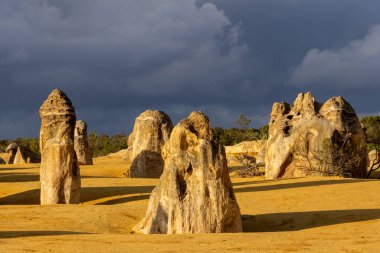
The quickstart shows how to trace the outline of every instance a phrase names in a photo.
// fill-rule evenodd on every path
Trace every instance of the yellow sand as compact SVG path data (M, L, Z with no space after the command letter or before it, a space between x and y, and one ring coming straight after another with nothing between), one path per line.
M303 178L269 181L260 178L232 179L243 217L244 233L236 234L180 235L142 235L130 234L131 228L143 217L147 207L149 194L158 180L154 179L127 179L122 174L127 165L119 159L107 157L95 160L95 166L81 166L82 182L82 205L39 206L39 186L38 165L13 166L7 165L0 165L0 252L180 252L380 252L380 181L331 178Z

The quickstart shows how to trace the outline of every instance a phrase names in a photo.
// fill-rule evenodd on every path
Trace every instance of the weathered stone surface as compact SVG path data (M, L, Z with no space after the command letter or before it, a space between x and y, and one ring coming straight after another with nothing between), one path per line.
M113 158L115 158L126 161L129 161L129 156L130 150L128 149L123 149L116 152L112 153L111 153L103 157ZM102 157L98 157L101 158L102 158Z
M39 163L41 160L39 155L33 152L26 147L20 146L19 145L15 143L11 143L6 149L6 153L0 153L0 158L7 164L20 164L35 163Z
M194 112L186 119L181 121L173 130L169 140L163 148L163 156L165 160L165 167L158 184L151 195L147 212L145 218L135 227L133 231L148 234L154 233L169 234L204 233L242 232L240 210L234 194L228 171L224 147L213 141L209 119L200 112Z
M293 107L285 103L274 103L272 111L269 126L269 137L267 145L266 162L266 178L270 179L284 177L292 177L312 175L334 175L337 171L337 158L341 162L342 156L337 154L338 149L342 151L349 152L350 158L344 165L344 169L339 171L340 175L360 178L365 176L366 172L366 148L364 143L365 137L363 130L354 110L347 101L340 97L333 97L323 104L318 103L310 93L300 93L295 101Z
M42 120L40 135L41 165L40 171L41 189L41 205L62 203L73 204L79 203L80 193L80 173L74 149L74 131L76 119L75 111L69 98L60 90L56 89L49 96L41 107L39 112Z
M11 160L13 164L14 157L13 159L12 157L12 154L8 153L0 153L0 157L4 162L6 164L10 164Z
M87 123L81 120L76 121L76 122L74 134L74 147L79 165L91 165L93 164L92 155L89 145L87 135Z
M233 163L238 157L239 156L244 155L251 156L255 158L257 164L261 165L265 164L265 158L267 141L265 140L258 140L254 141L245 141L232 146L225 146L225 149L228 163Z
M13 163L14 164L21 164L36 163L40 163L41 161L40 156L32 151L25 147L19 146L16 153Z
M133 130L128 140L129 152L128 156L132 164L129 171L129 176L133 178L159 178L163 171L164 163L161 153L162 148L165 142L169 139L173 126L169 116L160 111L147 110L141 114L136 118Z
M19 146L15 143L12 143L8 145L5 152L9 155L5 157L8 159L5 160L7 164L12 164L14 163L14 159L16 155L18 147Z
M26 164L27 162L26 156L25 158L23 154L23 153L20 148L20 146L17 150L14 160L13 164Z
M18 147L17 143L12 143L8 145L6 149L6 153L14 152L15 153L17 151Z

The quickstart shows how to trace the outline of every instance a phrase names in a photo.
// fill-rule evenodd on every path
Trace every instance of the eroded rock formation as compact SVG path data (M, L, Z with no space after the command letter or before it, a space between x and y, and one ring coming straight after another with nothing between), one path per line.
M249 156L253 157L256 161L257 164L261 165L265 164L265 158L267 141L265 140L258 140L254 141L245 141L232 146L226 146L225 148L227 157L227 161L232 163L237 161L238 162L240 158L238 157L243 155L245 156Z
M76 121L76 122L74 134L74 147L79 165L91 165L93 164L92 155L89 145L87 137L87 123L81 120Z
M79 203L80 193L80 173L74 149L74 131L76 119L75 111L69 98L60 90L56 89L49 96L41 107L39 112L42 120L40 134L41 166L40 170L41 192L41 205L62 203L73 204Z
M129 176L133 178L159 178L163 171L164 163L161 153L162 148L165 142L169 139L173 126L169 116L160 111L147 110L141 114L136 118L133 130L128 140L129 152L128 158L132 163L129 172Z
M27 148L22 146L19 146L16 153L13 163L14 164L21 164L36 163L40 163L41 161L40 156Z
M7 164L12 164L14 163L14 159L16 155L18 149L18 145L16 143L12 143L8 145L5 152L6 152L7 156L6 154L6 158L5 160Z
M347 101L340 97L333 97L323 104L318 103L310 93L300 93L292 106L286 103L276 103L273 105L269 127L269 137L267 145L266 162L266 178L270 179L284 177L292 177L312 175L336 175L361 178L365 176L366 172L366 162L367 162L364 132L354 110Z
M0 153L0 157L3 161L4 163L9 164L19 164L36 163L40 163L41 160L39 155L36 153L23 146L19 146L19 145L15 143L12 143L8 145L8 146L5 153Z
M4 164L9 164L10 160L12 159L10 154L5 152L1 153L0 152L0 157ZM13 160L12 161L13 163Z
M169 140L163 148L163 155L165 162L165 168L158 184L151 195L147 212L145 218L135 227L133 231L148 234L156 233L167 234L205 233L242 232L242 227L239 207L236 200L228 172L227 164L224 147L212 140L212 133L208 118L200 112L194 112L186 119L181 121L173 130Z

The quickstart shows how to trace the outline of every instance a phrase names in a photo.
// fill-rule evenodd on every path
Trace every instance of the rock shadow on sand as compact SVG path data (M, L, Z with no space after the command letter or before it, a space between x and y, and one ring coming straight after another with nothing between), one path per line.
M122 197L120 198L109 200L99 203L95 204L96 205L112 205L121 204L129 202L142 200L149 199L150 195L151 194L142 194L144 195L132 196Z
M136 200L131 196L126 198L121 195L136 194L150 194L154 187L155 186L116 186L112 187L85 187L81 189L81 203L103 199L104 198L120 196L131 201ZM109 206L112 201L115 201L115 204L125 203L126 201L122 202L122 201L118 202L115 200L111 200L103 202L108 204Z
M3 173L1 174L0 175L0 183L21 182L32 182L39 181L39 175L27 173Z
M2 165L0 165L0 172L13 171L21 170L25 170L32 171L40 168L39 164L33 164L34 165L38 165L36 166L30 166L28 165L32 165L30 164L27 165L29 166L27 167L23 167L12 165L5 167Z
M302 182L288 183L280 184L262 185L258 186L240 187L241 188L235 187L235 186L239 184L234 185L234 190L234 191L238 193L249 192L265 191L276 190L307 187L320 186L331 185L340 184L353 183L357 183L370 182L370 180L358 179L343 179L339 180L324 180L314 181ZM255 184L258 182L256 181L252 181L251 184ZM246 183L241 185L246 185L250 182L243 182ZM275 182L277 181L273 181L271 182Z
M40 189L31 189L33 190L29 190L22 192L3 197L0 198L0 205L39 205L40 203Z
M380 209L352 209L350 210L340 210L318 211L301 212L279 213L274 213L254 215L242 215L243 231L246 232L275 232L298 231L307 229L339 224L373 220L380 219Z
M0 231L0 239L7 239L16 238L27 237L46 236L50 236L65 235L69 235L88 234L92 234L90 233L83 232L67 231Z
M152 186L116 186L112 187L85 187L81 189L81 203L98 200L105 198L121 196L123 198L109 200L102 203L98 203L98 205L103 204L105 205L120 204L132 201L135 201L143 199L148 199L150 194L154 187ZM40 205L40 189L33 189L0 198L0 205ZM123 195L127 195L130 194L145 194L141 196L122 196Z

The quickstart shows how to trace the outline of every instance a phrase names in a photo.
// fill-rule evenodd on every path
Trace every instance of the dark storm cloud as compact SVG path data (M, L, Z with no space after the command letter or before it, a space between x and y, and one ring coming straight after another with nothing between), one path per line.
M369 71L366 66L379 61L365 55L376 32L367 29L380 23L380 5L379 1L329 0L312 1L288 0L220 0L216 1L174 0L107 0L1 0L0 5L0 76L2 104L0 108L0 139L19 136L37 136L39 127L38 108L53 88L59 87L67 93L77 109L78 117L88 121L91 130L110 134L129 131L136 116L142 111L149 108L165 110L176 122L193 110L202 109L211 116L214 125L232 126L239 113L244 113L249 117L253 118L256 126L266 123L273 101L280 100L292 101L299 91L312 90L321 101L332 95L344 95L362 113L372 113L380 110L368 101L379 88L375 64ZM348 80L337 76L348 69L335 67L336 75L328 72L331 60L336 60L340 65L347 55L358 59L348 68L363 73L349 84L350 90L343 83ZM366 91L355 92L362 87L356 83L366 77ZM362 45L355 49L349 43L356 40ZM320 63L327 67L319 69L315 67Z
M261 97L266 97L265 101L258 101L265 108L271 108L271 102L276 100L292 102L298 92L312 91L318 100L323 101L332 96L342 95L355 107L359 114L378 114L380 110L377 95L380 91L378 68L379 54L374 52L369 56L365 49L376 50L379 45L374 27L380 23L380 2L376 0L338 0L334 1L326 0L233 0L212 0L219 8L223 10L233 23L241 22L244 32L240 38L248 45L254 68L252 77L253 81L252 90L261 87ZM350 44L358 42L363 50L350 49ZM339 59L340 67L330 68L334 64L329 61ZM332 53L329 58L324 55L328 52ZM344 59L344 55L352 57ZM347 53L352 50L356 52Z
M205 4L198 8L192 0L180 1L120 1L116 0L66 1L8 0L0 2L0 74L4 94L11 94L1 100L6 106L2 111L4 129L9 126L7 122L22 125L26 122L21 118L17 119L12 112L18 110L25 111L17 116L35 112L51 90L56 87L63 89L73 101L80 115L100 131L118 131L131 128L125 118L134 118L137 112L147 108L162 108L176 112L182 117L191 109L181 110L174 108L205 108L217 102L222 97L228 97L229 84L239 81L246 75L245 63L248 50L247 46L239 41L239 27L232 24L227 17L212 4ZM38 127L25 127L25 131L19 132L21 126L14 135L29 134L31 130L37 132Z

